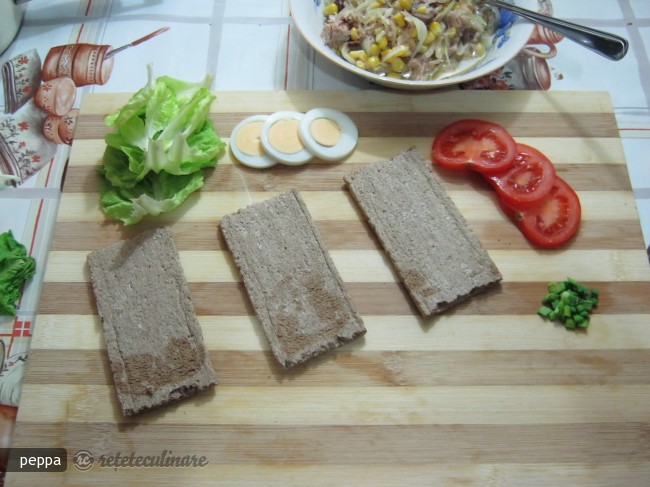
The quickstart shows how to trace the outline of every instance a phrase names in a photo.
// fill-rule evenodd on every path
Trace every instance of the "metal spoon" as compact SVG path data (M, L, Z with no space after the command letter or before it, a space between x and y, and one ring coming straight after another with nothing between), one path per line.
M106 53L105 58L107 59L124 50L131 47L135 46L148 40L155 36L156 36L169 30L169 27L163 27L132 42L131 43L112 50Z
M516 6L501 0L484 0L484 2L500 8L508 10L522 17L544 26L563 35L565 37L611 60L620 60L626 55L629 45L627 40L619 36L570 22L559 19Z

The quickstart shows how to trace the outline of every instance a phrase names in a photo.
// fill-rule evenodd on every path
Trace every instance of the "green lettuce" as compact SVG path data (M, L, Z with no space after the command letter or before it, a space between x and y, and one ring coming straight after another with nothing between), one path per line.
M204 171L197 171L190 174L177 176L162 171L158 174L150 173L132 187L126 187L112 186L106 178L100 188L100 203L105 213L113 218L120 220L127 226L138 222L144 217L148 215L156 216L162 213L172 211L181 205L191 193L201 188L204 183Z
M28 256L24 245L14 239L12 232L10 230L0 235L0 315L16 316L16 308L15 304L19 300L24 282L32 277L35 273L36 264L33 257Z
M175 209L193 192L203 185L204 169L214 167L224 151L226 145L215 132L209 117L210 107L216 96L208 90L213 77L209 74L200 82L194 83L165 76L154 79L151 66L148 66L148 80L146 85L135 93L122 108L105 118L105 125L116 129L105 136L106 148L103 158L103 165L99 171L104 180L100 190L100 202L105 213L127 224L134 224L147 215L155 215Z

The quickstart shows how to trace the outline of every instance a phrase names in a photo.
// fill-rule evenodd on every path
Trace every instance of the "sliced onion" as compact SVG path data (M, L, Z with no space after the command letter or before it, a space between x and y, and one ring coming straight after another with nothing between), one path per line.
M413 56L417 55L424 44L428 31L426 24L420 19L405 11L404 20L412 24L416 28L418 40L418 43L414 51Z

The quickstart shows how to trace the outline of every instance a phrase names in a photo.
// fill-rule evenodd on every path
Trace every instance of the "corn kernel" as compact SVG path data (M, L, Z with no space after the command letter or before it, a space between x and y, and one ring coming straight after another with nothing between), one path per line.
M406 23L403 15L402 12L398 12L397 14L393 15L393 18L395 22L398 26L402 28L405 27Z
M402 76L398 73L395 72L391 72L387 74L387 77L397 79L402 79Z
M442 26L439 22L435 21L429 25L429 31L436 35L436 36L443 32L442 31Z
M397 57L398 58L393 58L390 62L391 67L393 71L400 73L404 70L405 66L404 62L401 58Z
M378 44L374 43L370 45L370 46L368 49L368 55L371 56L378 56L380 52L380 48L379 48Z
M364 50L354 50L349 53L352 58L355 59L363 61L367 61L368 57L368 56Z
M383 37L377 40L377 44L380 50L384 50L386 49L388 45L388 41L386 37Z
M380 7L383 5L379 2L376 2L371 5L371 8L375 9Z
M358 40L360 36L358 29L355 27L353 27L350 31L350 39L354 41Z
M418 34L417 29L413 27L408 35L412 38L417 38Z
M424 45L429 45L435 41L436 37L436 35L430 31L428 31L426 36L425 38Z
M425 5L421 5L416 9L417 13L422 14L427 14L428 12L427 6Z
M359 60L357 60L355 64L358 68L366 70L367 69L365 63L363 61Z
M326 6L323 11L324 15L328 16L329 15L334 15L338 13L338 6L334 3L333 3Z
M412 7L412 0L399 0L399 4L402 9L406 10L410 10Z
M375 68L379 66L381 64L380 60L378 56L370 56L368 59L368 64L371 68Z
M478 56L483 56L485 53L485 49L483 45L484 44L478 44L476 45L475 50L475 55Z

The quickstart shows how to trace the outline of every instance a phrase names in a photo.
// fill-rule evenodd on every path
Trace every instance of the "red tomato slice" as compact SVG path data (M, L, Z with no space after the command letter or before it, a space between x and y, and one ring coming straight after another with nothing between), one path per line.
M540 247L547 248L557 247L567 242L574 236L578 229L581 217L581 207L579 199L575 191L563 180L557 176L549 194L544 199L533 205L516 207L510 205L499 197L499 201L503 210L531 243Z
M527 205L534 204L546 196L551 190L555 181L555 169L551 161L543 154L534 148L523 144L517 144L518 153L512 166L504 171L494 174L485 175L485 177L497 191L499 197L512 206Z
M500 172L511 166L517 154L516 143L506 129L497 124L482 120L466 119L452 123L441 130L435 138L432 145L432 159L444 167L451 169L471 169L484 174L488 174Z

